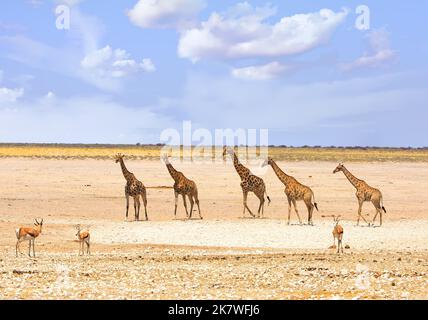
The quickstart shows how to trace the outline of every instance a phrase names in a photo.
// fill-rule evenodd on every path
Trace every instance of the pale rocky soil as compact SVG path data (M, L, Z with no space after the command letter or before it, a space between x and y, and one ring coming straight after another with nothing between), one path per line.
M178 220L173 220L173 191L169 188L173 183L164 166L158 161L127 161L128 167L148 188L150 222L124 222L124 180L118 164L105 160L53 160L0 158L0 244L0 299L59 298L79 299L104 298L110 299L225 298L250 299L339 299L343 298L380 299L428 299L428 222L427 211L428 163L350 163L346 166L358 176L382 190L387 213L382 228L355 226L357 204L353 188L343 175L332 175L336 163L324 162L278 163L288 172L313 189L320 209L314 216L315 226L298 226L293 212L291 227L285 224L287 208L282 186L270 168L263 176L273 203L265 208L265 219L242 219L242 195L239 185L239 179L232 166L221 163L206 165L183 163L175 166L198 184L203 220L183 221L184 211L180 198ZM36 241L37 259L30 259L25 255L15 258L15 227L31 225L33 217L44 217L45 225L42 235ZM344 217L345 243L351 246L342 256L327 248L332 244L332 218L321 218L322 214L340 214ZM73 226L76 222L89 227L92 234L92 256L78 258ZM373 217L374 209L368 202L364 207L365 217ZM302 219L307 217L303 204L299 204ZM250 196L250 208L256 208L255 196ZM26 253L28 244L22 243L21 251ZM130 218L133 210L131 201Z

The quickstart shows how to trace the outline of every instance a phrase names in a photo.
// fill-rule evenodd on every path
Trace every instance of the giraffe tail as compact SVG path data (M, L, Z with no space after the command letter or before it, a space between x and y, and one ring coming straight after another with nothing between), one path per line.
M271 200L269 196L268 197L266 190L265 192L268 202L268 206L270 204Z
M312 198L313 198L314 205L317 211L319 211L317 203L315 200L315 198L314 194L312 194Z
M383 204L383 198L381 201L382 204L381 207L384 212L387 213L386 209Z

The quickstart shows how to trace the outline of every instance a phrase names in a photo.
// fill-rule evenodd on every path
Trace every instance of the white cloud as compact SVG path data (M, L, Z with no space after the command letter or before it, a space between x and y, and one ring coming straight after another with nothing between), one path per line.
M49 91L45 96L46 99L55 99L56 96L55 95L52 91Z
M127 12L128 16L131 22L136 25L143 28L181 28L187 26L193 21L196 16L206 5L205 0L139 0L132 9Z
M0 87L0 102L16 102L17 100L18 99L24 95L24 90L25 89L21 88L12 89L4 87Z
M272 57L303 53L327 42L338 25L343 22L349 12L344 9L338 13L328 9L323 9L318 12L299 14L287 17L282 17L277 23L271 24L265 20L275 14L276 10L270 6L259 7L253 8L249 3L241 3L222 14L214 12L210 16L207 21L202 22L200 26L182 32L179 40L178 51L179 56L195 62L203 58L237 58L260 57Z
M85 56L81 62L81 66L85 69L97 72L98 76L119 78L127 76L133 73L136 73L141 71L146 72L154 72L156 69L153 63L150 59L145 58L140 63L130 58L130 55L125 50L119 49L113 50L108 44L106 47L92 52Z
M156 71L156 68L154 64L151 60L152 59L145 58L144 60L143 58L141 65L140 63L140 67L145 71L148 72L152 72Z
M87 68L96 68L101 66L107 62L111 59L113 54L112 50L110 46L107 46L101 49L97 50L96 50L86 55L82 61L81 62L82 67Z
M272 62L267 64L258 66L252 66L240 68L236 68L232 69L232 76L239 79L250 80L268 80L274 78L288 69L287 67L277 62Z
M349 63L342 64L341 67L343 70L347 71L359 68L375 67L379 67L392 60L396 57L396 52L390 48L389 38L389 34L385 30L381 29L382 30L375 30L368 34L368 39L369 49L360 57L354 61Z

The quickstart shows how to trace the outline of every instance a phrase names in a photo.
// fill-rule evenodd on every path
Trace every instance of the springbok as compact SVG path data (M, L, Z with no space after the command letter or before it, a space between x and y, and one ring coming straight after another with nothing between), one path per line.
M342 216L338 215L338 216L333 215L330 215L321 217L333 217L334 221L334 227L332 232L333 236L333 246L330 248L334 248L335 246L336 238L338 242L337 251L338 254L340 249L343 254L343 246L342 242L344 231L343 227L339 224L340 218Z
M34 244L35 238L36 238L42 233L43 217L40 222L36 219L35 220L35 224L34 222L35 227L21 227L16 229L15 231L17 239L16 248L16 257L18 257L18 252L20 252L19 247L20 243L27 240L29 241L29 250L28 254L31 258L31 245L33 249L33 256L35 259L35 251Z
M81 227L80 225L76 225L75 227L77 231L76 235L80 244L79 251L79 256L82 255L84 255L84 246L86 243L87 250L87 254L91 255L90 254L90 235L89 231L82 231Z

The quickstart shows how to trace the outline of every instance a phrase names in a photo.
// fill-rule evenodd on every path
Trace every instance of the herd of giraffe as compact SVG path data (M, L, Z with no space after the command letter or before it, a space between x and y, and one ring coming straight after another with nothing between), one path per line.
M307 207L308 215L308 225L313 225L313 212L315 208L318 212L318 206L315 200L314 193L311 188L300 183L293 177L285 173L276 163L273 159L268 157L262 165L264 167L270 165L280 181L284 184L285 188L284 192L288 201L288 216L287 223L290 224L292 205L301 225L302 223L296 204L297 201L303 201ZM256 216L248 206L247 202L248 192L254 193L259 200L259 205L257 213L257 217L263 217L265 200L265 194L269 204L271 201L266 191L266 187L263 179L255 175L239 161L238 157L233 148L223 147L223 156L230 155L233 161L235 169L241 180L241 187L243 194L243 216L247 210L251 216L255 218ZM200 219L202 219L199 203L197 186L195 182L185 177L183 173L176 170L169 161L167 156L163 154L162 158L170 174L174 181L174 190L175 202L174 217L176 217L179 194L182 196L187 218L191 219L194 206L196 202ZM370 201L375 206L376 213L372 222L373 226L379 214L380 226L382 225L382 214L387 211L383 205L382 194L379 190L370 186L364 181L357 178L348 171L343 164L339 164L333 172L336 173L342 171L349 181L356 189L356 195L359 203L357 225L359 225L360 218L370 225L361 213L363 202ZM115 158L116 163L120 162L122 172L127 182L125 186L126 208L126 220L128 219L129 203L129 197L132 196L134 200L135 220L139 220L140 202L139 196L141 196L144 204L146 221L148 220L147 211L147 202L146 189L142 182L137 179L134 174L128 171L124 163L124 155L118 153ZM190 209L188 212L186 195L190 203Z
M318 206L315 200L314 192L309 187L302 184L282 170L270 156L262 163L263 167L270 165L279 179L285 186L284 192L288 201L288 216L287 223L290 224L291 211L293 206L301 226L302 222L296 205L296 201L303 201L307 207L308 215L308 225L313 225L313 216L314 207L318 212ZM266 191L266 187L263 179L255 175L239 161L238 157L233 148L223 147L223 157L230 154L236 171L241 179L241 187L243 194L243 216L247 210L252 217L256 217L247 204L247 197L249 192L254 193L260 201L257 213L257 217L263 217L265 200L265 194L269 204L271 201ZM341 171L355 188L359 206L358 211L357 226L362 218L370 227L371 223L367 221L361 213L363 202L372 202L376 210L372 223L373 227L378 215L380 224L382 227L382 214L386 212L380 190L369 186L366 182L355 177L343 164L339 164L333 172L334 173ZM182 196L187 218L191 219L195 202L196 203L200 219L202 219L196 183L184 176L182 172L176 170L169 161L167 156L163 154L162 158L174 182L173 186L175 199L174 217L176 217L179 196ZM118 153L115 157L115 162L120 164L123 175L126 181L125 189L126 207L126 220L128 220L129 204L129 198L132 197L134 201L135 220L138 222L141 204L140 199L141 196L145 212L145 219L148 220L147 205L147 193L144 184L136 178L134 174L127 169L124 162L124 155ZM16 255L18 255L19 244L25 240L29 240L29 256L33 247L33 256L35 256L34 241L42 231L43 219L39 222L36 218L35 227L23 227L16 229ZM89 255L90 251L90 235L88 230L81 230L80 225L76 225L77 231L76 235L80 244L79 255L84 253L85 244ZM333 230L333 237L338 240L338 253L341 246L343 234L343 228L338 224L340 216L334 216L335 226ZM190 201L190 211L187 207L186 196Z

